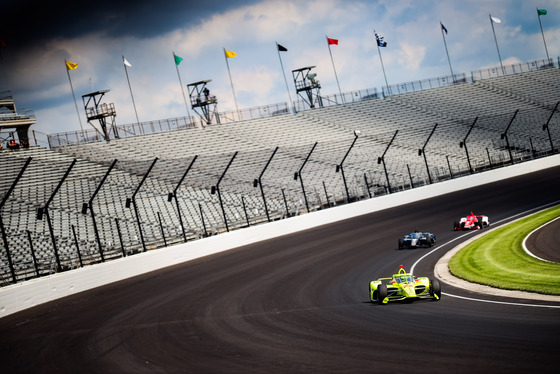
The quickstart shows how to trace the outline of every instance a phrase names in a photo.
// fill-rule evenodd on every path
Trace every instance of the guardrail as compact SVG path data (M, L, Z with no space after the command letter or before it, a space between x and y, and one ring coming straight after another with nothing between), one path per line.
M24 109L22 110L21 110L16 113L0 113L0 122L5 121L15 121L22 120L35 119L35 115L33 111L34 110L28 110Z
M382 88L383 97L400 94L419 91L435 88L448 86L463 83L467 83L467 76L463 73L461 74L457 74L446 76L421 80L402 83L387 86Z
M495 67L478 70L471 72L471 77L472 81L480 80L521 73L550 68L556 68L560 67L560 57L558 57L556 62L552 59L544 59L520 63L505 66L501 67Z

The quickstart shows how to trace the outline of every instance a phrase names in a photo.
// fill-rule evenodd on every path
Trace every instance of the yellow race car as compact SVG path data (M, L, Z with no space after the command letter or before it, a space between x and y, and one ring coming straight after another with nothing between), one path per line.
M391 301L410 299L432 299L436 301L441 298L441 288L438 279L430 279L426 277L415 277L412 273L407 273L401 264L398 273L388 278L380 278L369 283L370 302L374 303L385 304Z

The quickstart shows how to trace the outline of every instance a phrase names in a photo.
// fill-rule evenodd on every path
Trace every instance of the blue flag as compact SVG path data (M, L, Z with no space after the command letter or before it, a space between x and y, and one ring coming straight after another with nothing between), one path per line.
M387 43L388 42L384 41L384 37L379 37L377 33L375 33L376 40L379 47L387 47Z

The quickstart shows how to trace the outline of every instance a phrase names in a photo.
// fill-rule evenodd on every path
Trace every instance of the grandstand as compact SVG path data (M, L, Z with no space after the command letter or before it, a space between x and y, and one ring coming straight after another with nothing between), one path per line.
M560 94L560 71L558 63L542 69L540 63L531 62L506 75L470 78L418 90L413 83L398 85L391 95L350 95L342 104L324 99L329 105L288 114L273 115L268 110L266 116L199 127L188 124L165 131L143 134L127 131L127 135L107 142L80 134L82 141L73 141L70 134L54 134L50 149L32 146L27 149L0 150L0 170L4 171L0 184L0 225L5 235L1 238L0 281L3 285L203 237L223 232L398 191L557 153L560 140L560 115L556 113ZM262 191L255 182L261 176Z

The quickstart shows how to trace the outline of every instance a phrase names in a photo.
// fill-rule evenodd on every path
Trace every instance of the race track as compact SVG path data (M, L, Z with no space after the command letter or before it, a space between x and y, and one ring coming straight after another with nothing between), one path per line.
M471 211L489 216L492 223L560 200L560 166L551 169L375 213L221 253L99 288L17 313L0 319L0 356L3 372L102 373L375 373L501 373L556 372L560 331L560 303L492 297L454 288L442 282L442 301L420 301L380 305L369 303L368 286L370 280L396 272L401 264L408 270L428 249L397 250L397 238L417 228L437 234L437 250L414 266L416 275L433 277L433 268L439 258L453 246L445 244L464 233L452 231L453 222ZM448 294L493 301L489 302L446 296Z
M534 232L527 238L526 245L528 248L532 248L531 253L538 258L553 262L560 263L560 219L556 219L542 227L538 230Z

